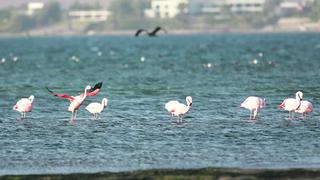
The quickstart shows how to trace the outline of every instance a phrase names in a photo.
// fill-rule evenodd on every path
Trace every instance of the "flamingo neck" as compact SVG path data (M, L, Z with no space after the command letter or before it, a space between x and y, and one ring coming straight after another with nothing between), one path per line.
M101 107L104 108L105 106L105 99L103 99L101 103Z
M87 89L85 89L84 94L82 98L82 101L84 101L87 95Z
M297 110L300 108L301 104L301 99L299 95L298 96L297 94L296 99L298 103L298 105L296 109Z
M192 105L192 102L188 102L187 100L187 106L189 109Z

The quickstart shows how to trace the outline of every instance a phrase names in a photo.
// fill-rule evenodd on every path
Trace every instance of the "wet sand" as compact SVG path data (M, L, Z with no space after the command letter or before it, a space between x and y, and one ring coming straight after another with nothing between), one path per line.
M59 179L63 180L66 179L111 179L115 180L122 179L163 179L167 180L180 179L186 180L190 179L204 179L202 180L213 179L225 180L234 179L299 179L320 179L320 169L243 169L221 168L205 168L203 169L162 169L146 170L127 172L120 172L114 173L114 172L86 173L64 174L53 174L31 175L12 175L0 176L0 180L12 180L10 179L19 180L21 179L26 180L39 180L46 179L44 180Z

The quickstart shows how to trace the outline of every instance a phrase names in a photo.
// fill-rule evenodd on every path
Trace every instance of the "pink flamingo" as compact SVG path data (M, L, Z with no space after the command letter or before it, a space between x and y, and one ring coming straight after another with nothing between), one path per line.
M97 119L98 118L98 114L99 114L103 111L106 106L107 106L108 102L107 98L103 98L102 102L100 103L90 103L87 107L86 105L86 110L87 110L94 115L94 119Z
M95 85L90 91L91 92L87 92L87 97L92 96L93 96L97 95L100 91L103 83L101 82L100 82L96 84ZM85 94L83 93L79 96L83 96Z
M188 112L192 105L192 98L191 96L187 96L186 99L187 105L181 103L177 101L170 101L165 104L165 109L173 116L178 116L178 123L181 122L182 122L182 117Z
M240 107L246 108L246 109L250 110L250 120L252 120L256 119L258 113L260 109L266 106L266 102L265 99L264 99L257 97L253 96L249 96L243 103L241 103Z
M32 111L32 104L34 100L34 96L32 95L28 98L23 98L19 100L13 108L13 110L15 110L21 113L21 118L25 118L26 117L26 113Z
M294 112L299 109L301 105L301 101L303 97L303 93L301 91L297 91L299 92L296 92L296 96L295 100L294 98L288 98L283 101L278 107L283 109L289 112L289 119L293 119L294 117Z
M313 110L313 106L311 102L304 100L302 100L299 108L295 110L295 112L300 113L302 114L302 118L306 118L307 114L312 112Z
M82 104L85 99L89 96L93 96L97 94L100 90L102 85L102 82L101 82L97 84L96 84L94 88L91 88L91 86L86 86L86 87L83 94L81 94L78 96L72 96L65 94L59 94L55 93L48 88L47 89L49 92L55 96L62 98L68 99L70 102L70 104L67 110L72 112L71 121L74 121L76 118L76 114L78 109Z

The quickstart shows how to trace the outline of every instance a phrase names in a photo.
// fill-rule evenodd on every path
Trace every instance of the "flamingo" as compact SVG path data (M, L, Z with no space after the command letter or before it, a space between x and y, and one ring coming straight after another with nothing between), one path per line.
M285 110L289 112L289 119L293 119L294 117L294 112L299 109L301 105L301 101L303 97L303 93L301 91L297 91L299 92L296 92L296 96L295 100L294 98L288 98L283 101L278 107Z
M240 107L246 108L246 109L250 110L250 120L252 120L256 119L258 113L260 109L266 106L266 102L265 99L264 99L257 97L253 96L249 96L243 103L241 103Z
M177 101L170 101L165 104L165 109L173 116L178 116L178 123L181 122L182 122L182 116L186 114L190 109L192 105L192 98L191 96L187 96L186 99L187 105L181 103Z
M100 90L102 85L102 81L94 86L94 88L91 88L91 86L86 86L84 93L77 96L72 96L65 94L59 94L55 93L48 88L47 89L49 92L55 96L62 98L68 99L70 102L70 104L67 110L72 112L71 121L74 121L76 118L76 114L78 109L86 98L86 97L91 96L95 96Z
M94 115L94 119L97 119L98 118L98 114L99 114L103 111L106 106L107 106L108 102L107 98L103 98L101 103L90 103L87 107L86 105L86 110L87 110Z
M23 98L19 100L13 108L13 110L15 110L21 113L21 118L25 118L26 117L26 113L32 111L32 104L34 100L34 96L32 95L28 98Z
M295 112L300 113L302 114L302 118L305 118L307 114L307 113L311 113L313 110L313 106L311 102L304 100L303 101L302 99L301 104L299 108L295 110Z

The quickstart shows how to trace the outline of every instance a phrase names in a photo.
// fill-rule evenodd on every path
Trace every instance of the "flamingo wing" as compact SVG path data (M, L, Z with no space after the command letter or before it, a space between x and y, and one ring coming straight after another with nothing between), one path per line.
M100 92L103 82L100 82L96 84L90 91L91 92L87 92L87 97L90 96L94 96L98 94ZM84 94L81 94L82 97Z
M55 93L47 87L46 88L50 94L54 94L52 95L62 98L70 100L68 101L73 101L75 98L72 96L65 94L61 94Z
M165 109L169 112L174 112L177 107L180 103L177 101L170 101L165 104Z

